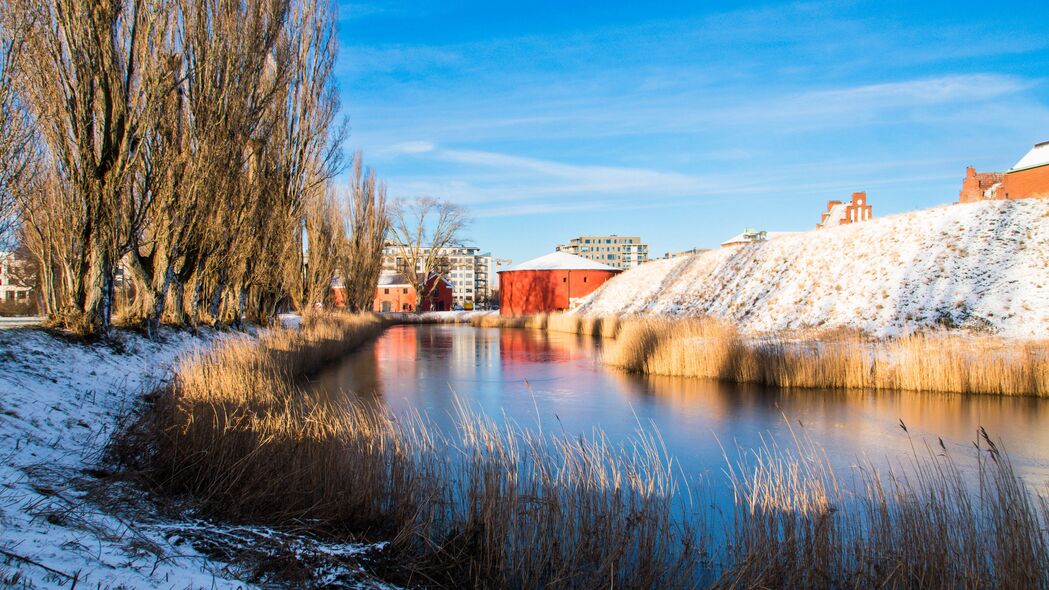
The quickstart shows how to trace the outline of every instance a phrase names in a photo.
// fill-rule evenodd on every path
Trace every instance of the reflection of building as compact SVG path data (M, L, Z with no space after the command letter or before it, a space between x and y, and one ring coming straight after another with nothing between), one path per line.
M1013 168L1006 172L979 173L971 166L967 168L962 189L959 194L959 204L987 200L995 200L1018 199L1038 197L1049 197L1049 142L1044 142L1034 146Z
M500 288L500 314L505 315L522 315L545 312L564 311L574 307L574 301L591 293L606 281L622 271L601 263L563 252L556 252L520 264L499 272Z
M822 214L821 221L816 227L817 229L866 221L872 219L872 206L868 204L866 192L856 192L852 194L851 202L845 203L835 200L828 201L827 211Z
M380 275L373 306L373 311L386 313L395 312L436 311L445 311L451 309L452 303L452 287L444 278L434 274L426 286L430 294L419 306L416 290L408 280L398 273L387 271L383 271Z
M648 245L641 242L640 237L624 237L611 235L609 236L583 236L570 240L567 245L557 245L557 251L564 252L602 263L614 268L628 269L648 261Z
M499 330L499 351L500 361L505 364L536 362L561 362L571 360L576 342L567 337L576 335L558 334L533 330L504 330ZM584 338L580 341L588 342L593 347L593 338ZM567 341L573 344L572 349L563 344Z
M439 251L436 271L447 279L452 287L453 304L467 307L487 304L492 294L493 259L490 253L483 253L476 247L455 246L443 248ZM383 270L407 274L406 262L400 254L399 247L394 244L387 244L383 253ZM422 247L419 258L423 259L431 249ZM416 272L423 272L421 259Z

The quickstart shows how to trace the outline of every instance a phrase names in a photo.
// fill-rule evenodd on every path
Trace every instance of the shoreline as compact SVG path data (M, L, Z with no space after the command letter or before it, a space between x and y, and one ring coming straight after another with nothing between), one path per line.
M171 536L173 526L179 524L150 509L148 501L135 503L132 515L105 503L110 469L100 460L125 415L142 403L142 395L164 380L179 356L197 348L211 346L225 337L208 329L197 335L181 330L164 329L161 341L152 341L131 331L118 331L112 343L80 343L39 328L0 329L0 389L6 393L0 401L0 444L9 450L0 464L0 513L5 518L0 533L0 547L4 552L3 576L20 575L19 582L44 587L57 583L107 587L155 587L167 580L184 580L182 587L242 588L251 586L233 574L228 563L213 559Z
M608 342L602 362L634 373L709 379L786 388L819 389L860 389L920 394L943 393L1049 398L1049 341L1006 338L969 332L927 330L892 338L879 338L852 330L794 330L782 336L740 333L731 323L707 318L671 318L659 316L590 316L572 313L523 316L502 316L492 312L458 314L421 314L413 319L393 323L450 323L492 328L523 328L570 333L603 338Z

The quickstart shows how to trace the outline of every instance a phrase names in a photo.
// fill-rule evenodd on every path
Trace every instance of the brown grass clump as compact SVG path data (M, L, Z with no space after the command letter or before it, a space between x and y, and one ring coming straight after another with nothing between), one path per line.
M1049 347L1044 343L1017 343L988 336L930 335L918 334L896 339L879 341L851 332L807 336L803 341L772 338L746 339L727 323L709 319L684 319L634 318L625 320L616 340L605 348L604 362L632 371L651 374L711 378L730 381L759 383L778 387L845 388L1013 395L1049 396Z
M294 380L376 334L382 324L375 318L342 316L309 319L300 331L274 330L257 340L237 339L181 362L171 386L160 393L152 409L127 442L128 453L155 485L169 492L191 495L214 517L310 530L343 539L390 540L400 577L442 587L661 588L694 578L697 559L692 532L674 512L677 484L670 463L653 437L642 435L620 446L602 438L578 439L501 428L462 409L455 438L431 428L423 418L396 418L386 412L309 391Z

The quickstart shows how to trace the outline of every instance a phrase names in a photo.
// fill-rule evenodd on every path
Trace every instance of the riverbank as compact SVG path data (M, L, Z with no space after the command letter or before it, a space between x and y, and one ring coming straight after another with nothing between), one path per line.
M563 332L605 338L603 363L641 374L713 379L788 388L884 390L916 392L1049 397L1049 341L1017 339L947 330L916 331L904 336L880 338L854 330L793 330L778 334L745 335L732 323L706 318L671 318L656 316L593 316L577 313L508 317L490 313L470 316L419 316L415 322L464 323L487 328L523 328Z
M0 581L24 587L76 587L179 588L241 588L250 587L229 563L211 558L188 543L177 532L182 524L162 517L144 501L117 507L106 500L108 472L100 458L123 416L138 404L141 395L163 381L179 356L193 350L208 347L225 338L218 333L165 330L156 342L130 332L117 332L111 342L90 344L68 339L43 330L20 328L0 331L0 448L5 448L0 467Z
M232 342L255 343L261 331L228 332L163 329L155 340L131 331L115 330L108 340L84 341L46 330L21 328L0 331L0 446L6 448L0 466L0 586L198 589L271 587L309 571L310 579L362 588L391 588L364 574L359 561L382 549L382 545L327 543L314 536L248 523L216 522L198 510L194 502L154 495L115 460L118 444L152 392L164 386L181 360Z
M945 449L921 447L890 474L866 464L854 474L834 473L816 445L799 432L794 440L725 456L735 503L726 514L712 515L703 489L689 488L654 431L612 441L599 430L582 438L483 420L460 406L455 429L437 432L424 416L398 416L300 388L290 376L302 374L315 340L308 321L301 332L248 344L232 343L183 365L171 387L161 393L145 429L144 466L161 490L191 497L216 518L307 530L332 543L386 539L390 544L369 562L370 571L390 581L433 587L741 587L772 586L1045 587L1049 566L1047 498L1043 489L1033 490L1016 477L1006 456L987 435L977 441L978 466L974 472L960 472Z

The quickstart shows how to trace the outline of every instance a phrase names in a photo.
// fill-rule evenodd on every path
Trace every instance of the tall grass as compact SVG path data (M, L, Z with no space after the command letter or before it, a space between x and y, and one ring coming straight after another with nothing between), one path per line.
M441 433L419 416L406 418L314 393L295 382L295 376L307 374L338 348L330 337L340 333L345 343L360 343L382 325L372 318L330 318L305 322L302 331L275 330L256 341L234 341L181 362L171 386L158 394L152 409L123 443L124 459L139 466L153 484L171 493L191 495L213 516L298 528L307 527L341 538L388 539L402 571L399 578L442 587L661 588L695 578L698 559L693 535L675 504L678 483L658 440L643 433L625 444L613 444L599 435L584 439L528 432L510 426L500 427L461 408L456 433Z
M456 431L442 433L421 416L398 417L304 388L295 378L318 368L318 362L374 335L380 323L372 318L309 319L300 332L275 330L256 341L231 341L183 361L171 386L158 394L151 410L123 440L122 455L163 491L192 496L212 517L271 524L342 540L389 539L394 581L411 586L447 588L750 588L791 587L1042 588L1049 586L1049 506L1045 495L1034 493L1016 476L1008 459L984 433L976 451L980 459L975 474L962 473L943 449L915 451L911 462L882 474L869 463L845 486L815 445L798 435L791 445L744 449L726 464L734 500L719 517L711 517L709 500L687 487L657 435L640 431L630 440L615 444L599 432L582 438L531 431L481 418L459 405ZM662 346L659 337L627 323L620 338L647 340L645 360ZM725 338L722 326L692 327L693 338ZM690 367L716 367L736 354L728 349Z
M844 388L1041 396L1049 396L1049 347L1044 343L1018 343L992 337L937 334L917 334L895 339L875 340L856 333L809 335L789 340L782 338L746 338L727 323L709 319L684 319L632 318L624 321L615 341L605 346L604 359L608 364L641 373L722 379L729 381L758 383L777 387Z
M966 475L943 448L916 447L909 463L881 473L869 463L861 467L855 485L844 488L818 449L811 442L795 439L796 447L786 449L767 446L742 454L728 468L738 506L727 536L725 566L712 586L739 588L1049 588L1049 507L1045 493L1036 493L1015 475L1009 459L983 432L976 443L979 462L973 474Z

